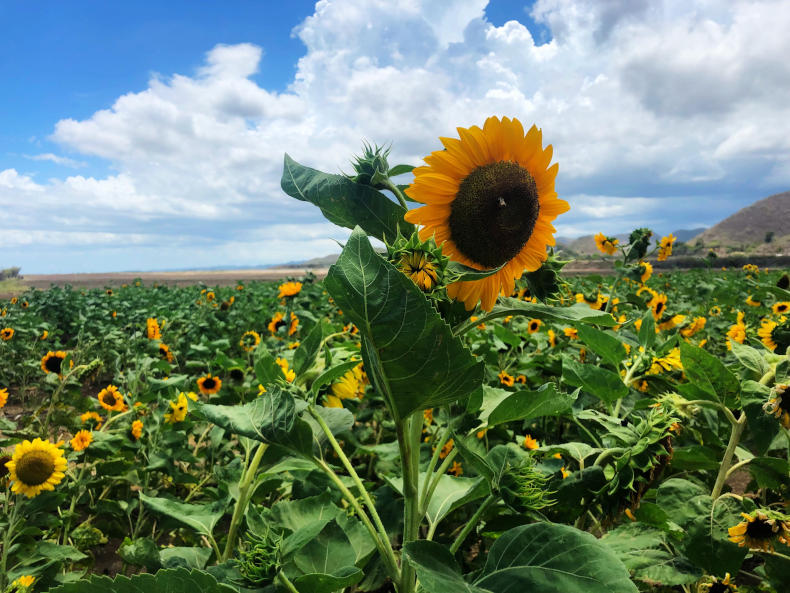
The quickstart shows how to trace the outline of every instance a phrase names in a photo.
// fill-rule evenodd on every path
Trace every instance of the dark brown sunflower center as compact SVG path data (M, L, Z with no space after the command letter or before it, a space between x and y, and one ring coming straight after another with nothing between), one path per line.
M244 374L242 370L240 369L231 369L230 374L231 379L232 379L236 381L242 381L244 378Z
M451 207L451 212L448 222L452 239L463 254L478 264L490 268L498 267L517 255L532 235L540 208L536 183L528 171L515 162L499 161L476 168L463 180Z
M112 391L106 391L102 396L102 402L111 407L117 404L117 400L116 394Z
M664 304L662 302L658 302L656 306L656 314L659 315L661 314L664 308Z
M784 413L790 414L790 389L787 389L784 394L778 397L778 408Z
M48 371L55 373L60 373L63 359L57 356L53 356L48 358L45 362L45 366Z
M55 466L52 456L47 451L34 450L25 454L17 461L16 468L16 474L19 480L24 484L28 486L37 486L44 483L51 477L54 472Z
M281 319L282 320L278 320L275 324L275 330L278 330L283 327L287 327L288 324L283 320Z
M771 338L777 345L775 352L781 355L785 354L790 346L790 324L785 323L774 328L771 333Z
M717 583L713 583L709 589L709 593L729 593L731 590L729 586L719 582L715 582Z
M203 385L204 389L209 390L213 389L216 385L216 381L212 378L209 377L204 380Z
M758 518L748 523L746 530L746 535L756 540L766 540L772 538L774 534L772 526L766 521Z

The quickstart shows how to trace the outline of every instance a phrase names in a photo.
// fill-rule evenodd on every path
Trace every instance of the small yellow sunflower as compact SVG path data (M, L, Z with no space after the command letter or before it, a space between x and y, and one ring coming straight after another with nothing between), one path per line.
M661 294L654 296L652 300L647 304L652 310L653 316L656 321L662 317L666 310L667 296L666 294Z
M125 405L123 395L115 385L109 385L98 393L97 397L100 404L103 408L109 411L122 411L125 409Z
M279 286L278 298L282 298L295 296L299 294L303 286L301 282L287 282Z
M289 364L287 360L283 358L278 357L275 361L277 365L281 368L283 375L287 382L293 382L296 376L294 370L289 368Z
M607 236L600 232L595 235L594 240L599 251L607 255L615 255L619 241L617 238Z
M181 422L185 419L188 411L188 399L186 393L180 392L176 402L170 402L171 412L165 414L164 418L166 423L175 424L173 423Z
M70 441L71 446L74 451L83 451L89 446L93 439L92 432L84 429L77 432L76 434Z
M87 411L80 415L80 420L82 424L92 422L93 429L98 430L102 426L103 422L103 418L97 413L93 411Z
M51 490L63 480L67 467L67 463L63 452L58 445L37 438L32 441L26 440L16 446L13 452L11 460L5 464L8 470L13 492L22 494L29 498L33 498L45 490Z
M549 329L548 331L548 335L549 343L550 347L556 347L557 344L556 335L553 329Z
M542 148L542 132L534 126L526 133L518 119L489 117L483 127L457 128L460 138L439 138L445 148L425 157L426 166L414 168L414 181L405 192L413 199L426 205L405 213L406 221L423 226L418 235L423 242L432 237L451 259L477 269L502 268L485 279L453 283L446 288L450 297L464 302L466 308L471 311L479 301L485 310L491 310L499 294L512 294L516 280L526 271L537 270L547 258L546 247L555 244L553 220L569 209L568 203L558 199L554 186L558 165L549 166L553 153L551 145Z
M695 317L693 320L680 330L681 335L685 338L689 338L691 337L700 331L705 327L707 321L705 317Z
M504 371L500 371L498 375L499 379L500 379L500 383L506 386L511 387L515 384L515 378Z
M527 330L529 334L534 334L540 329L542 321L538 319L531 319L528 324Z
M697 593L737 593L738 587L732 582L730 573L726 573L724 579L719 579L713 576L707 577L704 582L699 585L697 589Z
M62 364L68 354L63 351L49 351L41 360L40 366L45 373L54 373L60 375L62 371Z
M210 374L207 375L198 379L197 382L200 392L205 395L214 394L220 390L222 383L221 379Z
M142 434L143 426L143 422L139 419L132 422L130 433L134 440L139 440Z
M174 360L174 356L171 351L168 345L160 341L159 348L159 354L163 359L169 361L167 362L171 362Z
M565 336L572 340L578 339L578 332L576 328L568 327L567 327L563 329L563 332Z
M683 370L683 366L681 361L679 348L675 346L669 353L662 357L658 358L653 358L650 369L645 373L654 375L672 371L673 370Z
M429 259L429 255L423 251L415 251L402 254L399 263L398 268L407 276L424 292L430 292L436 285L438 281L438 275L435 264Z
M146 322L146 326L147 338L151 340L159 340L161 337L160 326L158 323L156 318L148 318Z
M531 435L527 434L523 442L524 447L529 450L535 450L539 448L539 444L537 440L532 437Z
M686 315L673 315L660 323L656 326L659 331L665 331L673 328L683 323L686 318Z
M267 327L273 335L277 334L280 328L288 328L286 333L290 336L296 333L299 322L297 317L292 311L290 314L290 324L285 321L284 314L281 312L276 312Z
M642 261L644 262L640 262L639 266L641 270L640 281L644 284L651 277L653 272L653 268L651 264L646 261Z
M676 240L673 234L668 234L670 235L664 237L660 240L658 253L657 258L658 261L665 261L668 257L672 255L673 244Z
M261 337L256 331L251 330L244 333L241 338L239 342L240 347L244 350L248 352L252 351L259 345L261 341Z
M746 304L750 306L757 307L762 306L762 302L755 300L752 295L748 295L747 299L745 301Z
M772 307L772 311L774 315L782 315L790 312L790 302L784 301L775 303Z
M13 337L15 331L13 328L7 327L0 330L0 338L4 341L10 341Z
M763 405L763 409L770 415L775 416L786 429L790 430L790 386L783 384L776 384L774 390L774 396Z

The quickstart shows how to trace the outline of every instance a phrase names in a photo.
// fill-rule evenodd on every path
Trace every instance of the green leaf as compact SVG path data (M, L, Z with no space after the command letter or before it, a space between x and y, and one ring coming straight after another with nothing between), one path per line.
M644 314L642 318L642 323L639 329L638 338L640 345L645 348L651 348L656 339L655 322L652 312L649 308Z
M328 369L319 375L313 382L311 386L311 393L316 397L321 387L325 385L333 382L355 367L360 364L361 360L350 360Z
M163 568L175 568L179 567L203 569L207 563L212 554L211 548L205 547L189 547L177 546L175 547L167 547L159 550L159 554Z
M445 283L450 283L460 281L475 281L483 279L492 275L500 271L505 265L496 268L481 270L467 266L456 261L451 260L447 264L444 274Z
M733 340L729 341L732 348L732 352L743 366L753 372L758 376L761 377L770 370L770 366L759 351L747 345L741 344Z
M228 504L226 499L203 505L185 503L171 499L150 497L140 492L140 499L152 510L170 517L190 527L200 534L211 535L217 523L224 515Z
M140 538L132 540L126 536L118 550L119 556L128 564L145 567L149 570L154 570L159 568L161 564L159 549L155 541L150 538Z
M546 416L557 416L569 410L575 401L578 393L568 394L558 392L554 383L549 383L542 386L535 392L521 391L514 393L502 401L488 416L487 421L489 427L517 420L523 421Z
M519 315L554 322L571 324L584 323L606 326L616 325L616 321L610 314L603 311L592 309L585 304L577 303L568 307L557 307L540 303L533 303L508 297L500 299L491 312L485 315L485 321L502 317ZM467 320L454 328L454 334L459 335L464 334L477 326L482 320L471 321Z
M487 483L482 477L470 478L457 477L445 474L440 478L433 495L430 500L426 512L426 516L431 523L437 524L452 511L466 503L486 496L489 491ZM403 491L403 478L387 478L388 482L401 495ZM421 472L419 481L424 482L428 477L425 473Z
M142 574L129 577L119 575L114 579L104 576L91 575L88 579L66 584L50 589L50 593L196 593L238 593L235 588L218 583L216 579L208 573L198 570L188 570L183 568L159 570L156 574Z
M388 401L397 416L406 417L412 412L453 402L475 391L482 381L484 365L476 360L459 339L452 336L450 329L415 284L374 251L363 231L356 227L336 263L330 268L324 283L327 290L344 313L358 328L363 338L362 345L365 368L377 389Z
M235 434L259 441L286 446L306 456L312 455L313 433L309 424L300 418L297 413L295 400L289 393L281 391L277 386L271 386L268 391L247 404L241 405L215 405L198 402L194 404L196 413L211 422Z
M568 359L563 360L562 378L566 383L583 389L607 403L612 403L628 394L628 388L617 373L592 365L584 364Z
M419 579L421 588L427 593L489 593L488 591L470 584L465 581L453 556L446 547L435 542L423 540L408 542L404 547L403 552L404 556L415 569Z
M790 464L784 459L769 457L757 457L750 460L748 467L750 473L757 483L759 488L767 488L780 490L790 485Z
M344 531L333 518L311 540L301 547L292 559L293 566L303 574L294 579L294 584L299 590L320 593L331 593L359 582L364 576L361 570L355 567L356 552Z
M304 340L300 344L294 353L293 366L296 375L300 376L308 370L314 363L318 354L321 343L323 339L323 326L320 322L315 324Z
M639 590L630 580L628 570L611 550L590 534L565 525L546 523L536 523L511 529L498 538L491 548L482 572L474 585L499 593L514 593L518 591L528 591L532 593L556 593L564 591L583 591L587 593L635 593Z
M681 340L680 346L681 360L684 372L691 383L720 402L730 407L736 406L738 397L740 393L740 384L736 376L717 358L704 350Z
M254 365L254 369L257 381L269 390L269 386L283 380L284 378L282 370L280 366L276 364L275 358L263 347L256 348L256 355Z
M293 580L297 590L314 593L331 593L342 590L355 584L362 580L364 573L359 569L353 566L339 568L334 574L318 573L313 573L304 575Z
M394 177L405 174L411 172L414 168L414 166L404 164L396 165L389 169L388 173L388 177Z
M658 505L666 512L671 521L683 528L710 509L712 500L705 489L698 485L687 480L676 478L670 478L662 483L658 488L656 500Z
M621 341L616 337L589 326L583 325L579 325L577 329L579 337L590 349L614 367L619 368L620 363L626 358L627 354Z
M281 185L284 192L299 200L312 203L320 208L324 216L332 223L352 229L359 225L369 235L392 242L396 239L398 228L402 235L408 237L414 232L414 226L402 220L406 209L392 201L380 192L367 185L357 183L342 175L330 175L299 164L286 154L284 158L284 167Z
M742 519L740 514L743 510L740 503L731 498L719 498L715 502L711 500L706 506L705 513L694 520L687 528L687 536L683 550L685 555L695 564L711 574L722 574L726 572L737 574L744 559L748 552L747 548L741 547L729 541L728 534L728 528L740 523Z

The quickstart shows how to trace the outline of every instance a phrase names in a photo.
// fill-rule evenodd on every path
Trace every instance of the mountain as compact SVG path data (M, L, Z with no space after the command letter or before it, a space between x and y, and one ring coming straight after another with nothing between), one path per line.
M699 243L707 248L734 250L763 254L790 253L790 190L764 198L744 208L689 240L688 244L693 246Z
M705 226L700 228L692 229L684 229L673 231L672 235L674 235L678 242L685 243L691 239L697 236L706 230Z

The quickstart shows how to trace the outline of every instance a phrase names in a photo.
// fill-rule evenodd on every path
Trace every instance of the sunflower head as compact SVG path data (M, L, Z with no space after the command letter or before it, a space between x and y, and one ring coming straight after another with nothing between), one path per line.
M444 284L446 270L449 259L442 254L442 248L437 246L431 237L425 241L421 241L417 232L413 233L407 240L399 233L392 245L387 244L388 258L399 270L413 281L423 292L430 293Z
M279 286L278 298L290 297L295 296L299 294L302 288L303 284L300 282L287 282Z
M787 352L790 345L790 324L784 316L778 322L766 319L762 321L760 329L758 329L758 335L765 346L772 350L778 354L783 355Z
M5 464L9 472L13 492L23 494L29 498L33 498L45 490L54 490L55 486L61 482L64 477L67 464L63 451L58 445L37 438L32 441L25 440L15 447L11 460Z
M77 432L77 433L70 441L71 446L73 450L78 452L85 450L89 446L93 439L92 432L84 429Z
M783 315L790 312L790 301L783 301L775 303L772 307L772 311L774 315Z
M776 384L773 389L772 397L762 406L767 414L771 415L777 418L786 429L790 430L790 386L783 384Z
M469 311L480 301L484 309L490 310L500 293L511 294L515 281L523 272L536 270L547 257L546 247L555 243L551 221L569 209L567 202L557 199L554 184L558 165L550 166L552 146L542 147L542 132L534 126L526 133L518 119L490 117L482 127L458 128L459 139L441 138L445 148L425 157L426 166L414 168L414 183L405 191L411 198L426 205L410 211L404 216L408 222L422 225L419 236L423 240L433 237L451 259L479 270L498 270L482 280L456 282L448 286L448 296L463 301Z
M600 252L606 255L615 255L619 243L619 239L607 236L600 232L594 236L596 246Z
M101 406L108 411L122 411L125 409L125 405L123 395L115 385L109 385L98 393L97 397Z
M248 352L252 351L260 344L261 338L257 332L251 330L244 333L241 338L239 344L242 349Z
M777 281L776 286L784 290L790 289L790 275L786 273L779 277L781 278Z
M11 340L15 332L14 328L7 327L0 330L0 337L3 341L7 341Z
M790 525L784 517L772 511L757 510L751 513L742 513L742 522L728 529L729 539L740 546L761 550L765 552L773 552L775 540L780 538L785 540L790 530Z
M198 379L197 382L200 392L206 395L217 393L221 389L222 382L219 377L215 377L208 373L207 375Z
M62 364L67 355L65 351L49 351L41 360L40 366L45 373L53 373L61 376L62 368Z

